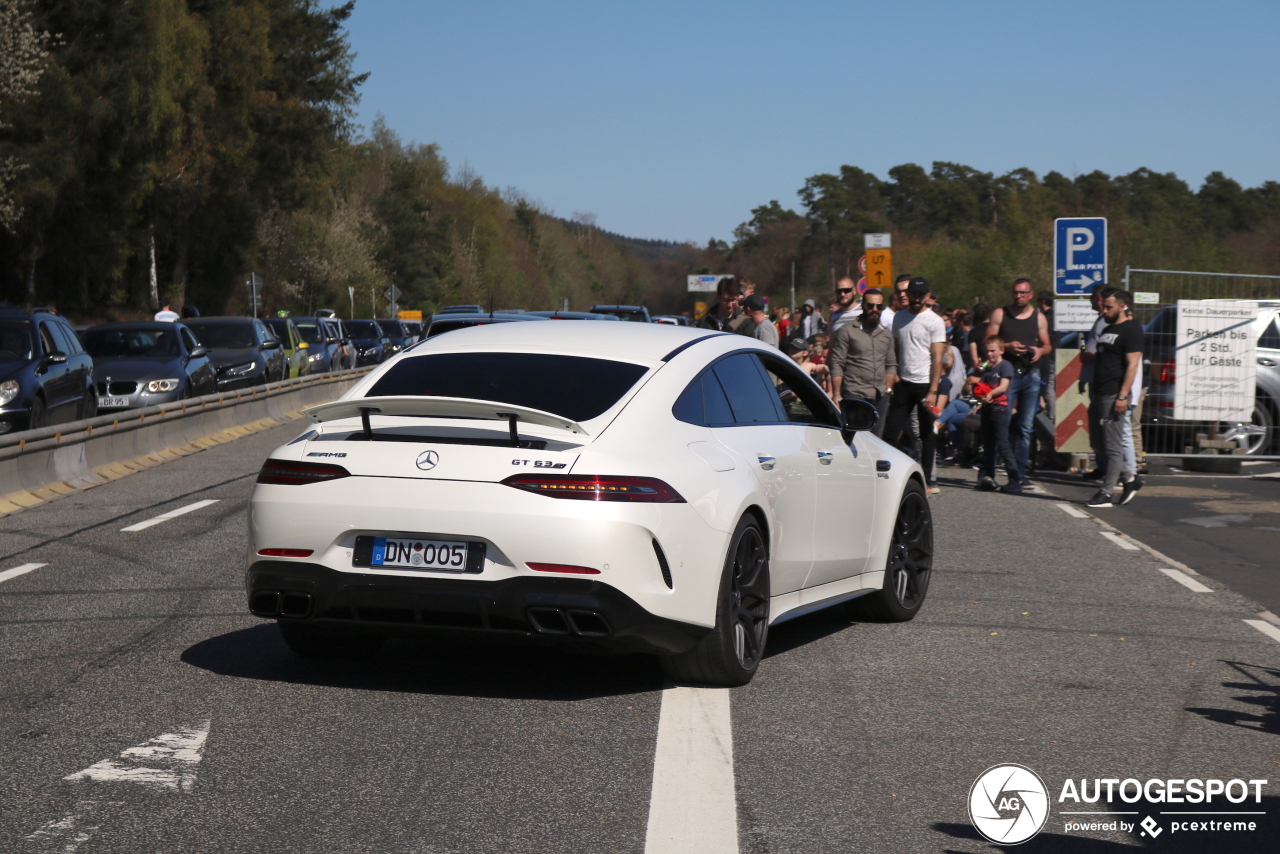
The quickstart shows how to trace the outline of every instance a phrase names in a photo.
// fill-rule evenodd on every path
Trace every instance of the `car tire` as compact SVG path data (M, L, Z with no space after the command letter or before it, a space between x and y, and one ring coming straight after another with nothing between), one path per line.
M369 658L375 656L383 646L384 638L375 635L346 633L339 630L306 624L280 621L277 625L286 646L298 656L306 658Z
M878 591L852 600L846 607L849 616L858 620L884 622L904 622L913 619L925 600L932 571L933 537L931 510L925 489L918 481L912 480L908 484L900 500L885 567L884 583Z
M93 390L86 391L81 404L80 420L87 420L96 417L97 413L97 396Z
M28 427L31 430L41 429L47 425L48 418L46 404L42 397L38 396L33 399Z
M754 675L763 657L768 630L769 604L769 574L768 547L759 523L752 515L746 515L738 524L729 547L718 591L715 627L689 651L663 658L664 671L670 679L683 684L704 684L733 687L747 684Z

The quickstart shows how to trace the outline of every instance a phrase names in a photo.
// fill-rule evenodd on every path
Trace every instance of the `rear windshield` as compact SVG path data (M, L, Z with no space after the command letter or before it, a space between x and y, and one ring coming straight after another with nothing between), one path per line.
M85 351L95 358L153 358L176 357L179 353L176 328L160 331L149 329L91 329L83 333Z
M351 336L364 339L384 337L377 323L371 320L353 320L344 322Z
M197 337L203 345L211 349L242 349L256 346L253 326L249 323L202 323L198 324L188 324L195 332Z
M617 318L624 321L639 322L647 322L643 312L639 311L622 309L610 309L597 307L592 309L592 313L606 314Z
M295 322L295 325L298 330L302 340L310 344L322 343L323 339L321 332L320 324L315 322Z
M590 420L604 413L626 394L647 370L644 366L609 360L550 354L479 353L451 354L420 355L395 364L374 385L367 396L410 396L451 397L499 402L545 411L579 422Z
M0 361L26 361L32 358L32 349L31 326L29 322L18 320L2 320L0 324Z

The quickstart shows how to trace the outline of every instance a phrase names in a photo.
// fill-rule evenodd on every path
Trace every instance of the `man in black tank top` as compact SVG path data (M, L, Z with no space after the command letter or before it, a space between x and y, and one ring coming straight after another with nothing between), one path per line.
M1015 409L1010 426L1012 448L1023 478L1023 486L1027 483L1030 441L1041 392L1040 359L1051 357L1052 351L1046 318L1032 303L1034 293L1029 279L1019 278L1013 284L1013 303L993 311L985 336L998 336L1006 342L1005 357L1015 369L1015 375L1007 393L1010 404Z

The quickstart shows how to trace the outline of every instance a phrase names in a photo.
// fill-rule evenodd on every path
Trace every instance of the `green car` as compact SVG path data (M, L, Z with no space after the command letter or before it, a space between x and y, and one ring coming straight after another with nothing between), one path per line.
M282 345L286 364L286 379L309 375L311 371L311 365L306 352L308 345L303 339L294 321L288 318L272 318L264 321L280 341Z

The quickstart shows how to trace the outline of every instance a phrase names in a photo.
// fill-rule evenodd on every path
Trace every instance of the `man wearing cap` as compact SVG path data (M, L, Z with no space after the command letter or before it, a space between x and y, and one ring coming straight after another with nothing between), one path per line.
M926 307L926 299L931 289L923 277L914 277L907 282L906 293L908 301L907 309L894 313L893 332L897 347L898 381L893 385L884 437L899 447L905 447L904 434L908 429L911 415L914 411L918 418L921 449L921 465L924 471L930 494L938 492L934 471L936 440L934 425L938 390L946 345L945 324L940 316Z
M741 302L745 314L754 325L754 329L747 329L745 325L738 331L747 334L775 348L779 347L779 342L777 329L767 316L765 300L760 296L754 293Z
M898 366L893 334L879 323L885 297L877 290L868 290L862 297L860 317L856 321L845 324L835 334L828 359L832 380L832 397L838 401L845 398L866 400L876 406L879 416L874 431L877 436L882 435L888 408L889 392L897 379Z

